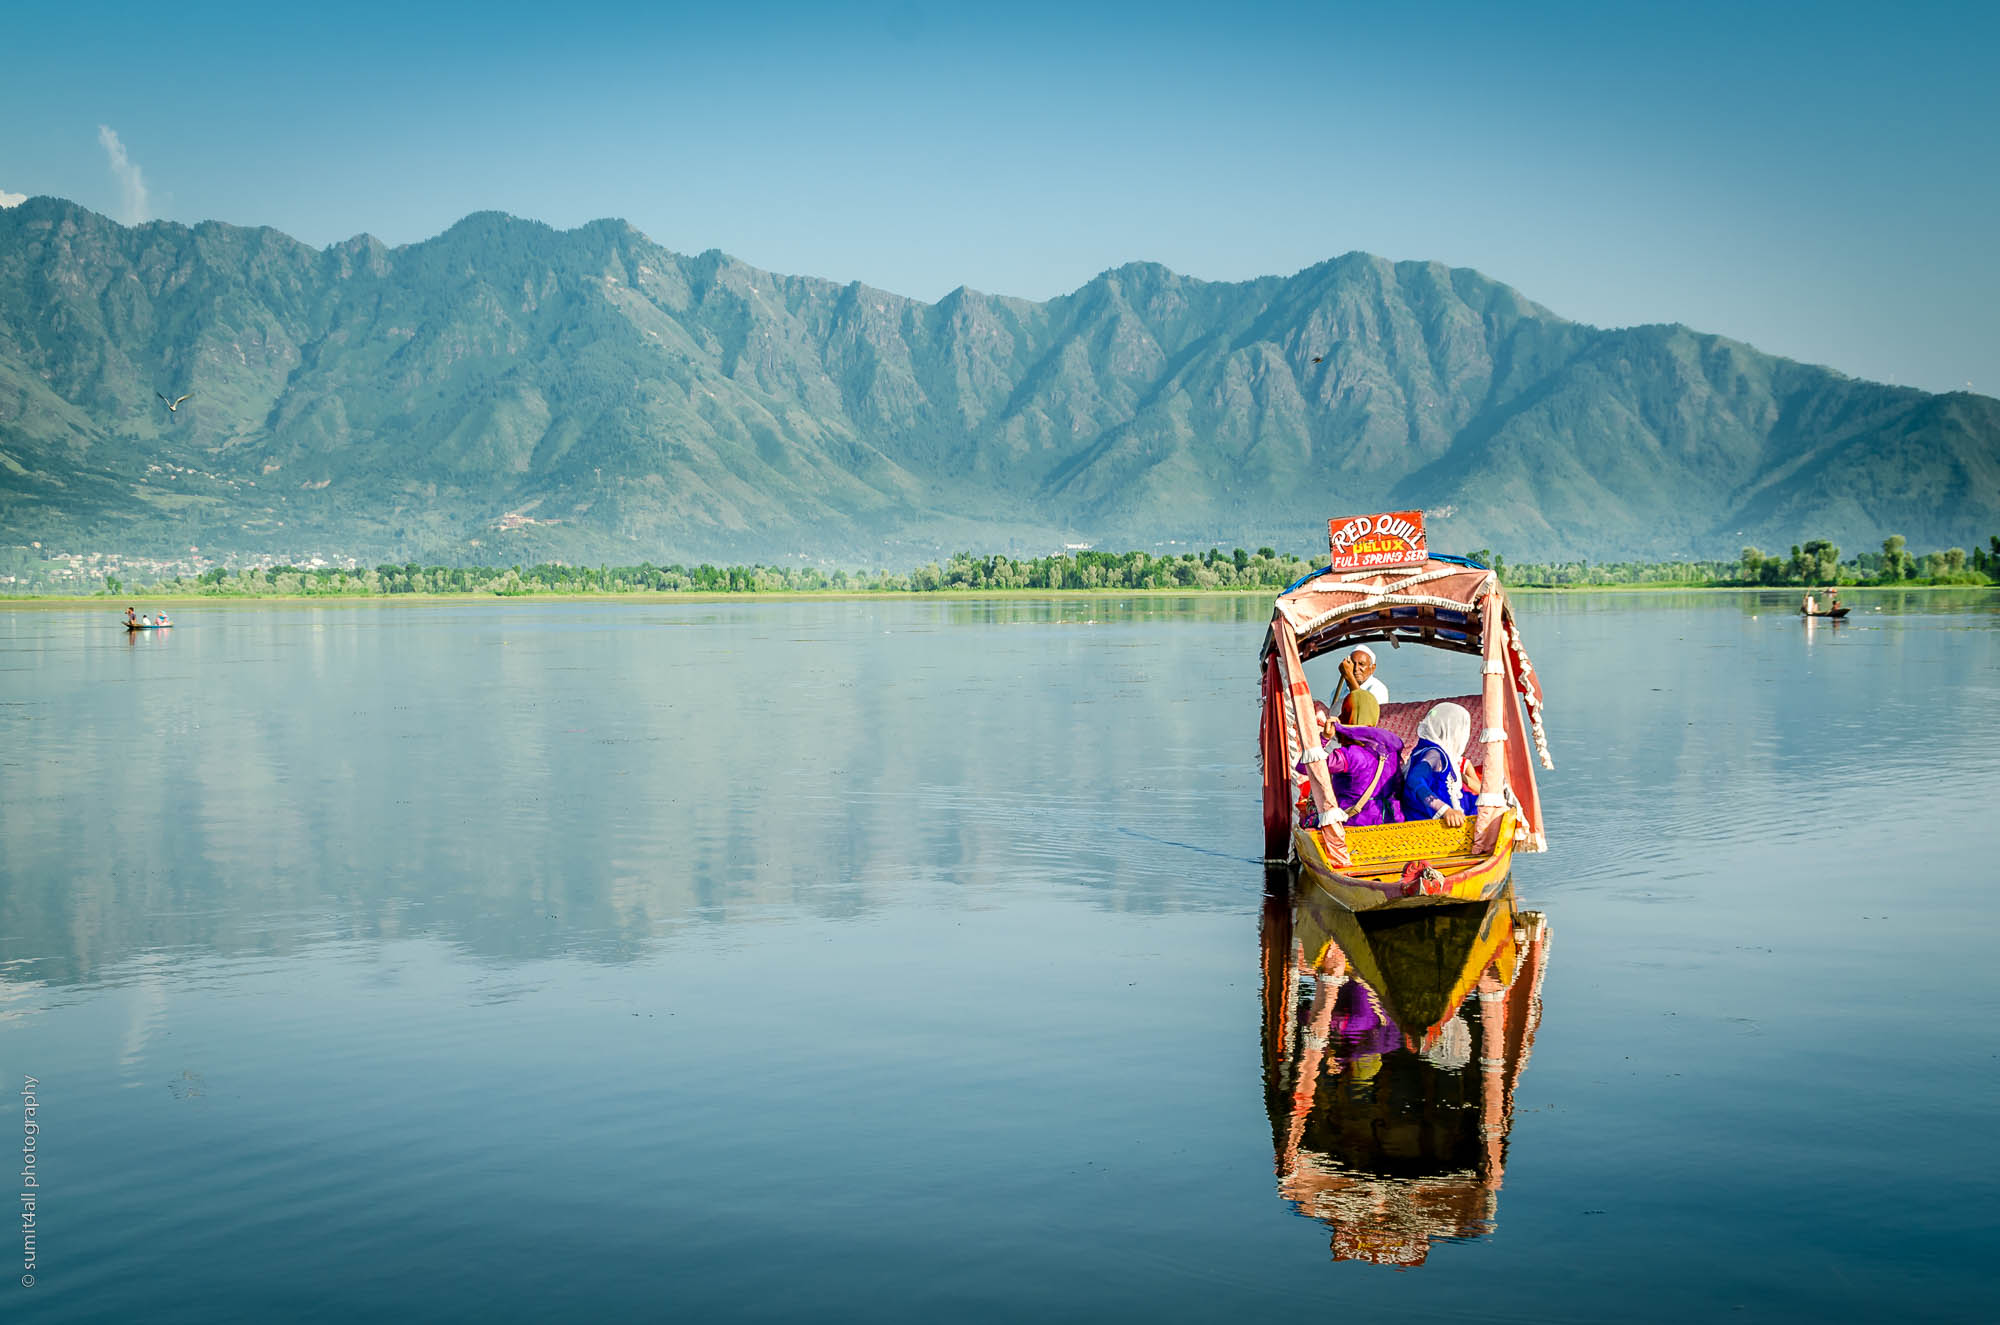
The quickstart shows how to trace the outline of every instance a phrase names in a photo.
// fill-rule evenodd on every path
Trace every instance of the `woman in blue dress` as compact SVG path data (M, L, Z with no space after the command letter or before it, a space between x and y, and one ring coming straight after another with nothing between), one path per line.
M1459 766L1471 734L1471 718L1464 706L1449 702L1435 705L1420 722L1416 734L1417 741L1404 777L1403 802L1406 820L1441 818L1448 827L1459 828L1476 808L1476 794L1464 787Z

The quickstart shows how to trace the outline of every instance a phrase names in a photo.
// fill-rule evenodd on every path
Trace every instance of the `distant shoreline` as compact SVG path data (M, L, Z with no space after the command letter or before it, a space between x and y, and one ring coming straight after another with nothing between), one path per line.
M131 565L70 553L23 563L20 549L0 550L0 582L20 598L197 600L409 597L784 596L987 593L1279 593L1329 570L1307 558L1267 546L1158 556L1138 549L1117 553L1086 548L1035 558L962 552L903 571L766 565L563 563L451 566L413 561L365 566L348 561L233 565L162 563ZM1912 554L1901 535L1884 540L1882 554L1866 553L1842 561L1839 548L1822 538L1794 547L1786 558L1746 547L1734 561L1508 563L1485 547L1444 561L1491 569L1507 587L1522 592L1797 588L1804 593L1824 588L1988 585L2000 579L2000 534L1986 546Z
M1212 598L1233 597L1276 599L1276 591L1260 588L1044 588L893 590L841 590L554 592L499 594L486 591L317 594L49 594L0 596L0 611L99 606L118 615L125 605L161 605L175 609L187 607L246 607L269 604L331 606L393 605L426 606L469 603L608 602L653 604L755 601L866 601L1032 599ZM1650 594L1665 592L1803 595L1798 586L1647 584L1550 586L1506 585L1507 593L1518 596ZM1844 594L1995 589L1997 585L1907 583L1903 584L1840 586Z

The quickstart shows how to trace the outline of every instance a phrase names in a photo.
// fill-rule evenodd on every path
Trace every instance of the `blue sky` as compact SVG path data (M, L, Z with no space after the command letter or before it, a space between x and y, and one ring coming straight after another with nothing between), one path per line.
M1290 272L1350 249L1476 267L1565 315L1606 326L1675 320L1871 379L2000 395L2000 80L1990 76L2000 5L1683 4L1123 5L781 5L510 4L326 4L298 14L253 4L21 6L10 18L0 98L0 193L62 195L111 214L271 225L318 245L366 231L395 244L427 238L469 211L495 208L565 226L616 215L679 251L722 248L753 264L936 298L957 285L1044 299L1134 258L1214 280ZM145 183L143 201L112 170L105 125Z

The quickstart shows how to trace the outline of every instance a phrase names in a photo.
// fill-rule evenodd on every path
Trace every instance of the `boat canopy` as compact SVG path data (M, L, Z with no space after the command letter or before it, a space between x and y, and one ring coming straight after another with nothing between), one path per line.
M1390 640L1478 654L1483 652L1483 624L1489 598L1501 599L1493 572L1469 562L1434 557L1422 566L1390 571L1319 572L1292 585L1277 599L1277 611L1292 628L1303 660L1340 647Z
M1484 744L1483 770L1496 760L1504 767L1495 795L1511 790L1519 808L1514 849L1538 851L1546 847L1533 763L1553 769L1543 724L1543 694L1504 591L1493 571L1462 558L1433 555L1422 564L1393 569L1351 571L1321 570L1293 584L1278 597L1263 649L1264 698L1260 742L1264 765L1267 857L1282 858L1289 849L1293 810L1300 784L1294 770L1309 742L1318 740L1303 662L1326 652L1365 643L1415 644L1480 656L1484 660L1480 693L1448 698L1467 707L1474 717L1474 736L1467 753ZM1384 705L1382 724L1409 739L1422 715L1439 700Z

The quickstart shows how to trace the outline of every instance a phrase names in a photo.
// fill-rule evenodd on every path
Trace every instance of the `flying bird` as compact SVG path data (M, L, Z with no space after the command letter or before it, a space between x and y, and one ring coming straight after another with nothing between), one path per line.
M156 391L156 396L166 404L171 414L177 412L179 405L191 397L192 393L185 394L176 399L171 400L163 394Z
M1323 360L1323 356L1315 356L1311 359L1314 364L1320 364Z

